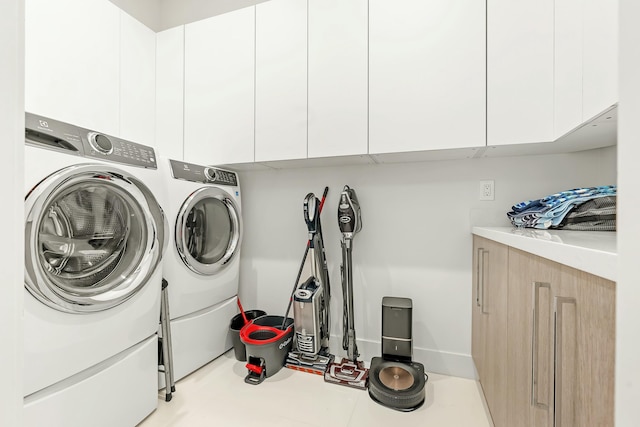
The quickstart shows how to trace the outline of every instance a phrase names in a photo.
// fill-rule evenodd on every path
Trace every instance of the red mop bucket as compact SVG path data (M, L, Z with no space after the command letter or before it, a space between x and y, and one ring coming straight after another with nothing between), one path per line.
M284 365L288 353L291 349L293 337L293 319L288 317L284 323L286 329L282 329L284 316L265 315L244 326L240 331L240 340L245 344L248 363L246 367L250 371L244 381L253 384L259 384L264 378L272 376L280 370Z

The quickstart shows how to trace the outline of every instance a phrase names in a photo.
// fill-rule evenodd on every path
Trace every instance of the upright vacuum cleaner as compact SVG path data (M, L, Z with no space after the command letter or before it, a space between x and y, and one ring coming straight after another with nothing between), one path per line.
M355 191L346 184L340 196L338 211L338 223L342 236L341 242L342 254L341 272L343 296L343 349L347 351L347 358L343 358L340 363L332 363L324 374L325 381L366 390L368 381L368 371L364 366L363 362L356 360L359 356L357 347L354 320L352 256L353 237L362 229L360 208Z
M329 317L330 287L328 270L321 227L320 214L328 189L327 187L320 202L313 193L309 193L304 200L304 217L308 230L309 235L307 247L287 310L287 316L292 302L294 309L295 349L289 352L285 364L288 368L322 375L333 360L334 356L329 353ZM307 256L310 252L311 276L298 286L299 281Z

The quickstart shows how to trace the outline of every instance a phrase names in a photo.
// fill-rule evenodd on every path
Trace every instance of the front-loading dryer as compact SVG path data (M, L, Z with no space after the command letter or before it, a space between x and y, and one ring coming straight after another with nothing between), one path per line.
M134 426L157 407L157 335L162 274L161 265L168 228L161 205L164 189L152 148L54 120L26 113L25 138L25 273L24 320L24 426L62 425L66 427L85 426Z
M168 200L167 213L170 223L170 244L163 265L164 276L168 282L169 304L170 308L174 377L179 379L219 356L232 347L229 331L229 321L237 312L237 296L239 281L239 269L242 234L241 200L239 178L235 172L169 159L160 159L160 168L166 180Z

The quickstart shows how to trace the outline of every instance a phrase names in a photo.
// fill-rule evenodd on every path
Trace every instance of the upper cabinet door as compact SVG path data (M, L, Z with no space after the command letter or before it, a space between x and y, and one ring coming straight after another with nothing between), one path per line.
M120 71L120 137L129 140L148 145L155 145L155 83L156 73L156 33L126 13L121 12L120 41L121 64Z
M256 33L255 140L255 161L261 161L307 158L307 0L272 0L256 5Z
M601 0L584 0L584 34L583 49L584 55L583 82L584 86L583 91L583 121L589 120L618 102L618 0L605 1Z
M617 1L585 0L555 0L555 79L554 83L555 105L555 135L556 139L598 115L618 102L617 82L618 64L617 34L618 30L617 15Z
M400 152L480 146L485 146L485 2L474 0L406 0L393 2L386 0L370 0L369 19L370 66L369 71L369 153Z
M519 0L487 0L487 145L497 145L553 141L554 132L554 0L525 1Z
M197 163L220 164L254 162L254 73L255 7L249 7L190 24L185 26L184 145L184 160Z
M42 115L114 135L119 135L119 35L120 11L114 4L106 0L26 0L25 5L25 109L29 112Z
M184 130L183 126L184 88L184 25L157 33L156 45L156 147L161 156L177 160L183 160L183 146Z
M555 0L554 33L554 139L558 138L575 128L583 122L582 110L583 98L583 51L582 47L583 39L583 6L584 0Z
M308 158L347 155L366 154L368 147L368 78L368 0L309 0L308 63Z
M254 126L255 10L253 6L185 25L184 78L184 160L193 162L220 165L220 164L254 162Z

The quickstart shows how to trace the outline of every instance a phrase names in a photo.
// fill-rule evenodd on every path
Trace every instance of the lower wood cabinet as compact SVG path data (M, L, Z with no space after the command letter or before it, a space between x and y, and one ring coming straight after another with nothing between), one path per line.
M500 404L506 400L506 366L504 362L507 356L507 287L508 271L507 267L508 247L487 239L476 237L474 243L473 307L472 312L473 330L472 353L486 400L496 427L506 423L506 405Z
M495 426L552 426L556 427L613 426L614 359L615 339L615 283L610 281L501 244L474 237L474 304L476 304L476 288L484 283L485 291L497 282L486 275L506 270L506 278L500 288L504 291L505 315L493 317L496 323L487 331L487 320L477 315L474 308L472 353L478 370L480 380ZM507 253L503 256L486 256L480 249L487 247L490 253ZM504 372L494 370L498 367L504 367ZM488 357L497 358L489 362Z

